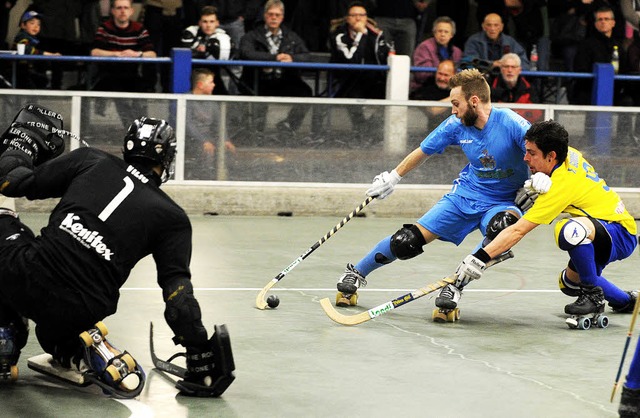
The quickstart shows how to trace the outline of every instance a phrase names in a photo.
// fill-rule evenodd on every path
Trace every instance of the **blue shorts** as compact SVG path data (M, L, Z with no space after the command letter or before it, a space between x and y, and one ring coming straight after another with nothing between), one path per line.
M520 209L511 201L486 202L469 199L449 192L416 222L440 238L440 240L460 245L466 236L478 228L484 236L487 224L497 212L509 210L522 215Z
M638 237L630 233L620 224L616 222L609 222L601 220L598 220L606 229L611 238L611 253L609 259L609 263L615 261L624 259L630 256L638 245Z

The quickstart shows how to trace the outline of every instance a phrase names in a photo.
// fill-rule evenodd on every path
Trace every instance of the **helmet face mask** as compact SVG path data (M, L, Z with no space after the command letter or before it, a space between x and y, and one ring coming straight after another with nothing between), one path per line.
M124 139L123 157L126 162L131 163L140 162L162 167L162 182L166 182L173 173L174 161L176 150L176 140L173 128L165 120L143 117L134 121L130 127Z

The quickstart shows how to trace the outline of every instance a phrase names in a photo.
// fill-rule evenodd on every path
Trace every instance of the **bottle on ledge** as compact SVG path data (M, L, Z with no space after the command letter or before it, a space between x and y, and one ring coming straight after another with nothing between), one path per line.
M538 45L534 44L531 51L530 56L530 71L537 71L538 67L538 55L537 46Z

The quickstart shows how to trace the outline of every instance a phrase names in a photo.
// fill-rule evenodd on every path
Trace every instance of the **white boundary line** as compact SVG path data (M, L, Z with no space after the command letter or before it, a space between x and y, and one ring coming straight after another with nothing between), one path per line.
M560 292L560 290L538 289L465 289L465 292L496 292L503 293L507 292L514 293L555 293ZM263 288L193 288L197 291L210 291L214 292L218 291L222 292L227 291L239 291L243 292L248 291L259 291ZM304 291L335 292L336 288L277 288L272 292L287 291L296 291L294 292ZM386 288L381 289L360 289L359 292L410 292L416 289ZM156 287L152 288L144 288L124 287L119 290L122 291L161 291L161 289Z

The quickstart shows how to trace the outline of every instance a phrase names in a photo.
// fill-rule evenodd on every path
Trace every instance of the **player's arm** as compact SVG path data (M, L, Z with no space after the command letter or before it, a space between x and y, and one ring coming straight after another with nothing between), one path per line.
M428 154L424 153L420 147L418 147L403 159L393 171L389 172L385 171L374 178L372 185L366 192L368 196L375 197L383 199L390 195L399 181L412 170L426 161L429 156Z

